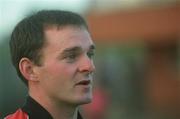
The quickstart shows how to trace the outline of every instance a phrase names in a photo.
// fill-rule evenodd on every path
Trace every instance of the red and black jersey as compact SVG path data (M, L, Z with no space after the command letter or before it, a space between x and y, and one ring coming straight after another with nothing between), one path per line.
M32 98L29 95L24 106L16 111L16 112L5 117L4 119L53 119L49 112L45 109L37 102ZM76 119L82 119L81 115L80 114L79 112L78 114L78 118Z
M29 119L29 118L28 114L24 112L20 109L18 109L15 113L11 114L4 118L5 119Z

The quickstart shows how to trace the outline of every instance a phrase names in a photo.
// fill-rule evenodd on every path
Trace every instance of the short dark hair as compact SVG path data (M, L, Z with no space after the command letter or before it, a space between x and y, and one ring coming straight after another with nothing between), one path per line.
M41 58L41 49L43 48L45 41L44 31L46 26L54 26L54 25L59 27L72 26L79 27L83 27L88 30L88 26L87 26L86 22L79 14L68 11L56 10L43 10L34 14L23 19L23 20L19 22L15 28L12 33L10 43L9 41L11 56L12 62L14 66L16 69L18 75L23 81L27 86L27 81L21 73L19 69L19 61L24 57L28 58L35 64L40 66L41 64L40 60Z

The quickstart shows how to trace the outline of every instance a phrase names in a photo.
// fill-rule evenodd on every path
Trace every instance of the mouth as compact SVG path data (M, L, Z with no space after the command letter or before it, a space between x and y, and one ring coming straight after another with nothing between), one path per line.
M79 82L75 85L88 85L92 82L89 80L83 80Z

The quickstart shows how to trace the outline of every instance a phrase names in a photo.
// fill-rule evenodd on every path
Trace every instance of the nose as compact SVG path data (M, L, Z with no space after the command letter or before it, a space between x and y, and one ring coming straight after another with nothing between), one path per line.
M93 73L95 70L95 66L93 60L94 59L91 59L87 56L83 58L82 59L80 62L79 68L78 68L80 72L82 72Z

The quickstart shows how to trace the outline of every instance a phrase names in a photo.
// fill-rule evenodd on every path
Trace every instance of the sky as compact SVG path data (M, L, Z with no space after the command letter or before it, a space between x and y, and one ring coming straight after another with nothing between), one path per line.
M0 44L3 39L4 36L10 34L17 23L30 12L34 10L49 9L60 9L71 10L78 13L83 14L88 8L90 0L0 0Z
M85 13L91 7L95 7L94 5L100 9L98 10L104 9L102 10L106 10L110 7L114 8L115 7L120 7L119 5L121 5L121 7L130 6L133 6L137 4L144 3L144 2L148 4L151 2L156 3L164 1L165 2L166 1L168 4L176 0L0 0L0 44L4 37L10 34L17 23L29 13L36 10L47 9L62 9L69 10L80 13L81 14ZM180 0L178 0L176 1L180 1Z

